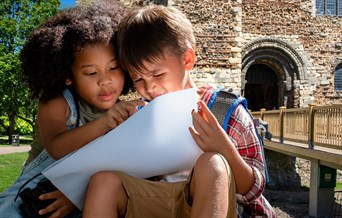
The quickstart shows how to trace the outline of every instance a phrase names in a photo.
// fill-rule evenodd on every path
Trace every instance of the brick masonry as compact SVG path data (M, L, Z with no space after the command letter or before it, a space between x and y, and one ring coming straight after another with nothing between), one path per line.
M158 0L158 4L171 5L177 7L186 14L193 24L197 41L197 46L196 50L197 58L196 66L192 72L193 77L197 84L212 82L224 86L232 87L239 91L243 94L246 82L245 77L248 69L256 63L268 65L273 69L279 79L278 83L280 104L287 106L287 99L293 99L290 107L305 107L312 103L322 105L342 103L342 94L334 91L334 70L337 65L342 62L342 36L341 31L342 17L315 16L315 1L311 0L298 1L294 0L229 0L194 0ZM124 0L127 4L143 5L153 2L153 0Z

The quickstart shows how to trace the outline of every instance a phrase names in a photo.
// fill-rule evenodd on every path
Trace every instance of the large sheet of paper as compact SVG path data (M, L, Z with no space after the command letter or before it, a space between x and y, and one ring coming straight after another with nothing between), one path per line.
M93 141L75 152L56 162L42 173L80 209L82 209L87 186L90 178L94 173L105 170L115 170L124 172L130 175L142 178L165 174L187 169L191 169L202 151L197 145L193 139L188 129L192 124L192 118L191 114L192 110L197 108L197 97L195 89L188 89L166 94L155 99L119 126L105 135Z

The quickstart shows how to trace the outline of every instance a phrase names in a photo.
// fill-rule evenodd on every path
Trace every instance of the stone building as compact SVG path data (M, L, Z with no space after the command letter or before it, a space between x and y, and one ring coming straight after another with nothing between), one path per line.
M342 0L331 1L319 0L206 0L121 0L130 5L142 5L151 3L175 6L185 13L193 24L197 41L197 62L193 72L193 77L198 84L210 82L234 88L247 98L250 110L255 111L262 108L271 109L276 109L283 105L289 108L305 107L312 103L322 105L342 103Z
M140 6L153 3L174 6L184 12L193 24L197 43L196 53L197 61L192 76L198 85L210 82L227 87L231 87L247 98L249 109L256 111L264 107L268 110L277 109L281 106L288 108L297 108L306 107L313 102L319 105L342 104L342 0L199 0L120 0L131 6ZM306 161L271 151L265 150L270 179L269 187L295 187L308 185L310 179Z

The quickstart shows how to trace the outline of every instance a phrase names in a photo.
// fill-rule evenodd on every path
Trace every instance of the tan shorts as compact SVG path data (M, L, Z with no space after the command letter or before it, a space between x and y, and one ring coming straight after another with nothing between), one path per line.
M148 217L161 217L165 218L186 217L190 217L191 208L187 202L189 198L190 182L191 177L189 177L187 181L173 183L149 181L150 180L136 178L120 172L114 172L120 179L127 192L129 198L128 201L126 216L127 218Z
M189 203L191 201L189 196L190 190L190 183L192 176L192 172L186 181L173 183L151 181L149 180L136 178L120 172L112 172L119 177L122 183L125 188L129 198L128 201L126 216L127 218L148 217L176 218L190 217L191 211L191 207ZM230 185L229 196L230 207L227 216L228 218L236 217L236 205L235 184L233 176L229 176ZM229 170L229 175L233 174L232 173L227 163L227 170Z

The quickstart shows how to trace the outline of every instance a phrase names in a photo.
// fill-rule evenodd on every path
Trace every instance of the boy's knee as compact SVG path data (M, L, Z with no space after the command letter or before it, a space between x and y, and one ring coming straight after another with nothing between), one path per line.
M212 193L213 190L219 190L224 196L224 193L235 193L235 185L234 178L231 171L227 161L222 155L216 153L204 152L198 159L194 167L193 172L190 188L190 196L194 198L195 192L200 193L204 193L208 191ZM227 192L222 191L226 190Z
M215 177L225 175L230 176L231 172L228 163L223 156L217 153L208 152L204 152L198 159L195 165L194 170L201 174L203 174L207 176L211 176Z
M110 184L110 186L117 186L115 185L121 186L121 182L119 178L112 172L99 172L93 175L92 176L90 180L90 185L94 185L98 184L101 186L106 187L106 184Z

